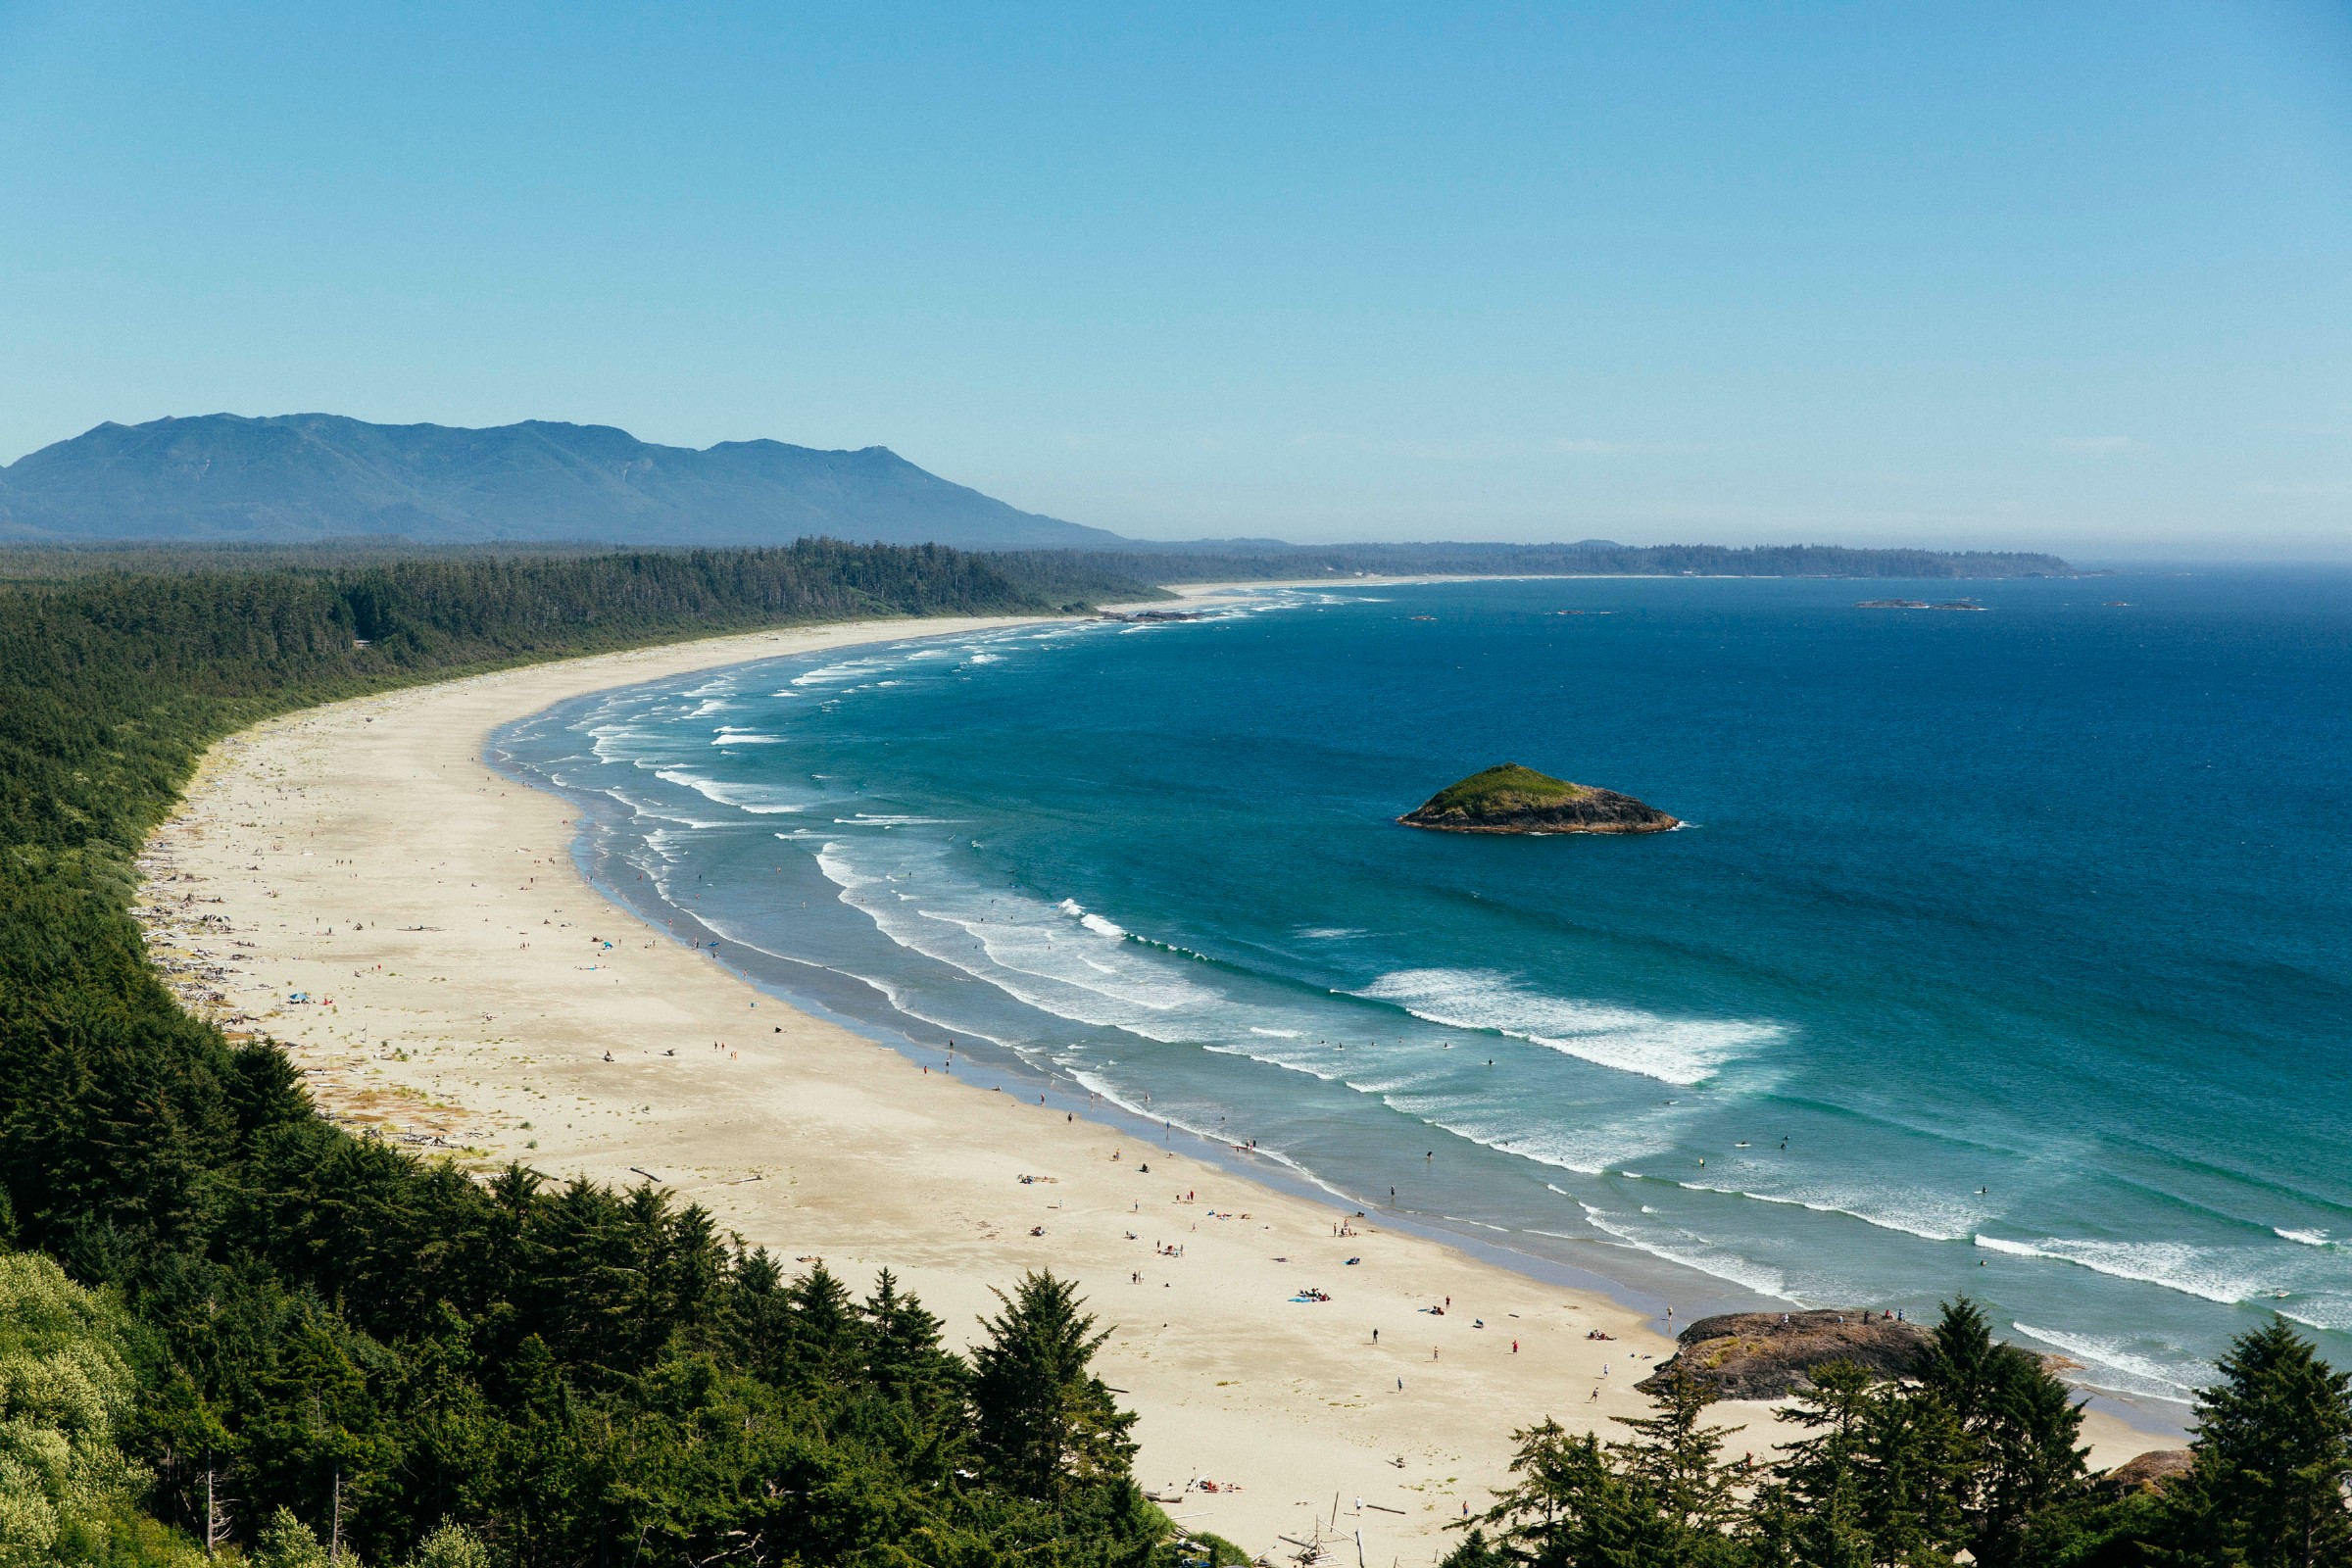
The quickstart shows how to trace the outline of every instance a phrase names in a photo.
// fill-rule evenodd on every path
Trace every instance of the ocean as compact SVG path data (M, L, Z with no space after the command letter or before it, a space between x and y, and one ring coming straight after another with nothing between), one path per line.
M2231 1337L2280 1311L2352 1364L2352 576L2247 570L1971 583L1587 578L1259 590L1181 624L1052 623L750 664L569 701L494 736L493 763L579 805L578 860L607 894L777 993L915 1054L1005 1082L1490 1252L1599 1274L1680 1320L1735 1305L1898 1306L1917 1318L1965 1292L2016 1342L2071 1358L2082 1385L2144 1401L2184 1400ZM1650 836L1490 837L1417 832L1393 819L1461 775L1505 760L1638 796L1689 824ZM1962 594L1984 612L1860 609L1857 600Z

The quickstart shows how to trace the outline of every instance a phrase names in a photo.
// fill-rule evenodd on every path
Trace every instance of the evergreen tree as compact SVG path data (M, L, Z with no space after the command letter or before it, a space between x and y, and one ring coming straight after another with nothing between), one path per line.
M1667 1523L1686 1536L1716 1536L1731 1524L1737 1513L1737 1489L1748 1478L1745 1464L1720 1460L1723 1440L1738 1428L1702 1425L1700 1417L1716 1396L1704 1383L1677 1365L1660 1374L1649 1396L1656 1413L1646 1417L1612 1418L1639 1435L1635 1441L1611 1445L1609 1449L1638 1491Z
M727 1292L727 1312L732 1328L732 1336L746 1370L773 1385L786 1380L791 1339L788 1307L782 1270L764 1247L746 1251L738 1250Z
M1924 1386L1936 1392L1962 1427L1974 1430L2000 1381L2000 1364L2004 1348L1992 1338L1989 1322L1972 1299L1964 1295L1943 1305L1941 1316L1921 1358L1918 1376Z
M970 1397L974 1415L974 1446L988 1473L1014 1494L1042 1501L1125 1480L1135 1446L1127 1435L1136 1417L1119 1409L1109 1390L1089 1367L1110 1331L1098 1332L1071 1285L1047 1272L1026 1272L1011 1296L996 1293L1004 1309L983 1323L988 1340L974 1350Z
M398 1452L389 1426L365 1370L330 1323L307 1309L300 1311L277 1350L275 1362L256 1383L259 1407L242 1432L249 1462L265 1494L284 1503L296 1502L327 1528L329 1553L341 1558L345 1542L364 1532L361 1523L368 1503L387 1481Z
M2220 1364L2221 1382L2200 1394L2191 1445L2193 1467L2167 1491L2170 1545L2194 1560L2261 1568L2334 1568L2352 1561L2352 1520L2344 1499L2352 1476L2352 1375L2331 1370L2280 1317L2238 1338Z
M790 1378L805 1388L837 1387L858 1375L864 1359L864 1328L849 1289L818 1262L783 1291L787 1336L786 1361Z
M2003 1347L2002 1369L1972 1432L1975 1471L1969 1518L1971 1555L1984 1568L2010 1568L2019 1562L2033 1518L2082 1494L2086 1485L2084 1451L2079 1444L2083 1412L2067 1386L2043 1369L2038 1359L2013 1347Z
M1968 1544L1975 1560L1988 1568L2006 1568L2017 1560L2030 1517L2080 1493L2084 1473L2079 1439L2082 1415L2065 1385L2043 1371L2037 1358L2015 1347L1994 1342L1984 1314L1967 1297L1947 1302L1918 1368L1922 1387L1940 1400L1961 1429L1966 1464L1958 1478Z
M1772 1560L1838 1568L1949 1564L1966 1538L1964 1501L1969 1481L1966 1439L1936 1390L1880 1383L1862 1366L1841 1361L1816 1367L1792 1404L1775 1413L1812 1432L1789 1446L1758 1502L1759 1528Z
M1777 1417L1806 1429L1810 1435L1788 1446L1770 1484L1760 1494L1756 1510L1769 1561L1817 1568L1869 1568L1880 1560L1871 1524L1864 1460L1868 1412L1875 1394L1869 1371L1852 1362L1839 1361L1813 1368L1809 1385L1798 1390L1791 1404L1775 1410Z
M886 1268L879 1272L874 1290L858 1309L863 1322L864 1379L884 1400L906 1403L919 1421L935 1426L952 1418L963 1397L967 1370L960 1360L942 1347L941 1322L912 1296L900 1291L895 1276Z
M1738 1563L1743 1543L1731 1532L1744 1519L1738 1493L1748 1467L1720 1460L1721 1440L1735 1429L1702 1424L1701 1415L1714 1395L1700 1382L1673 1368L1650 1393L1653 1415L1613 1418L1638 1434L1635 1439L1604 1446L1591 1434L1572 1435L1551 1419L1515 1434L1514 1482L1447 1559L1450 1568L1485 1568L1488 1563L1524 1562L1570 1568L1701 1568Z
M1445 1560L1446 1568L1494 1568L1506 1563L1540 1564L1546 1568L1658 1568L1677 1561L1675 1533L1663 1528L1662 1516L1638 1496L1609 1450L1592 1434L1572 1434L1548 1417L1512 1435L1517 1449L1510 1467L1514 1482L1475 1523L1461 1544Z

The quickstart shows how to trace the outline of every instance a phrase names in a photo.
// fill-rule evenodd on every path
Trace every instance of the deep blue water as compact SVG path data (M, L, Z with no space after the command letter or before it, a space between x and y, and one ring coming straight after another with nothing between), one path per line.
M2180 1397L2232 1334L2283 1310L2352 1365L2352 576L2250 572L1969 584L1988 612L1860 611L1860 597L1948 597L1954 584L1567 579L1268 593L1215 620L1144 629L1065 624L755 665L575 701L510 729L493 752L588 807L584 858L613 893L777 989L920 1045L962 1045L1235 1144L1350 1200L1636 1283L1690 1311L1758 1298L1910 1308L1970 1291L2016 1339L2074 1355L2094 1387ZM1692 824L1665 836L1486 838L1414 832L1392 818L1461 774L1504 759L1637 795Z

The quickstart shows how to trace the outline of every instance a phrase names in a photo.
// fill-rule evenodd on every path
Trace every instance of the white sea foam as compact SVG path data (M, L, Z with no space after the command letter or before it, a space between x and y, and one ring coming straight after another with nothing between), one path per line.
M629 743L645 741L650 738L645 732L626 724L597 724L587 730L593 755L601 762L615 762L629 760Z
M1780 1270L1737 1255L1707 1240L1678 1229L1666 1236L1653 1236L1625 1216L1615 1215L1579 1201L1588 1222L1622 1245L1741 1286L1758 1294L1795 1302Z
M2111 1277L2146 1284L2224 1304L2232 1304L2264 1295L2265 1287L2211 1249L2171 1242L2132 1242L2046 1238L2031 1244L1979 1234L1972 1238L1976 1247L1995 1252L2071 1263Z
M715 803L755 814L771 814L795 812L805 809L805 804L778 800L771 786L745 785L708 779L673 767L655 769L656 776L667 782L690 789Z
M2332 1332L2352 1331L2352 1299L2331 1297L2298 1301L2292 1306L2277 1306L2280 1315L2313 1328Z
M2020 1333L2050 1346L2084 1364L2085 1374L2077 1381L2115 1392L2181 1400L2209 1377L2212 1369L2202 1363L2164 1364L2132 1350L2123 1341L2049 1330L2015 1321L2011 1326ZM2106 1380L2088 1375L2095 1369L2104 1369Z
M1076 919L1086 929L1107 938L1124 939L1131 935L1124 928L1102 916L1087 910L1073 901L1065 899L1054 906L1056 909Z
M2324 1230L2308 1229L2293 1229L2274 1227L2274 1234L2287 1241L2314 1248L2327 1248L2334 1245Z
M1783 1035L1777 1025L1735 1020L1674 1019L1633 1008L1547 996L1528 990L1509 976L1493 971L1432 968L1395 971L1355 995L1399 1005L1412 1015L1447 1028L1485 1031L1524 1040L1609 1068L1683 1086L1704 1082L1725 1063L1769 1045Z
M859 679L889 666L885 661L868 659L848 661L811 669L794 677L790 684L795 687L815 687L839 684Z
M1090 1025L1127 1029L1153 1039L1173 1041L1198 1037L1189 1017L1216 1009L1225 1000L1220 994L1192 982L1139 946L1086 923L1084 914L1009 891L993 893L963 881L938 864L942 851L912 844L885 866L861 859L864 847L834 839L816 854L820 870L893 941L998 987L1032 1006Z
M687 816L666 806L639 799L617 788L606 786L597 791L628 808L633 818L665 821L692 828L710 829L727 825L724 821Z
M1408 1114L1418 1116L1468 1142L1539 1163L1588 1176L1601 1176L1618 1160L1651 1151L1650 1142L1609 1129L1512 1123L1507 1135L1499 1124L1487 1123L1475 1114L1424 1114L1423 1103L1410 1097L1382 1096L1385 1102Z
M1969 1239L1971 1227L1983 1214L1953 1204L1941 1210L1946 1222L1939 1224L1935 1218L1912 1213L1885 1212L1885 1205L1845 1196L1776 1194L1686 1181L1675 1184L1686 1189L1774 1204L1796 1206L1812 1212L1840 1215L1876 1227L1933 1242L1949 1242Z
M787 744L787 737L749 730L722 728L716 732L709 744L715 747Z
M1300 1035L1299 1031L1269 1029L1253 1025L1249 1027L1251 1034L1263 1037L1282 1039L1298 1039Z
M1145 1106L1124 1097L1111 1082L1100 1072L1079 1068L1070 1068L1070 1076L1081 1086L1121 1109L1140 1116L1149 1114Z

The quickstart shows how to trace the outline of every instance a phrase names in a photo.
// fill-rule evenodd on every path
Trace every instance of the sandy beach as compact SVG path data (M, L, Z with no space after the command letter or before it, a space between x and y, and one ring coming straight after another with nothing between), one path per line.
M1632 1386L1674 1348L1662 1328L1600 1295L1567 1291L1362 1218L1341 1237L1342 1212L949 1073L797 1011L604 901L573 869L570 808L487 770L482 742L493 727L587 692L771 657L1005 624L938 618L772 631L541 665L309 710L254 727L217 746L143 860L153 953L192 1008L285 1043L333 1117L481 1167L516 1158L552 1174L625 1184L651 1179L788 1260L820 1258L861 1295L887 1264L962 1337L1027 1267L1075 1277L1112 1335L1102 1369L1140 1415L1137 1477L1178 1521L1287 1560L1317 1532L1367 1561L1427 1562L1448 1547L1444 1528L1502 1481L1513 1430L1547 1414L1579 1427L1646 1407ZM2094 1412L2086 1428L2098 1466L2164 1444ZM1762 1453L1777 1436L1764 1406L1719 1405L1718 1420L1747 1427L1731 1446Z

